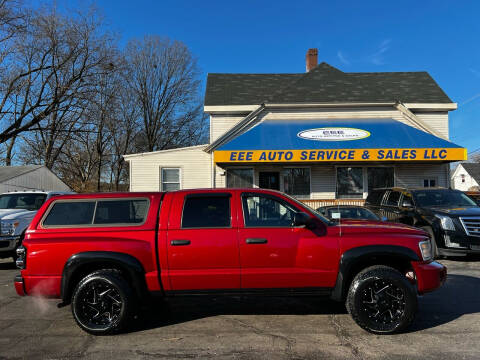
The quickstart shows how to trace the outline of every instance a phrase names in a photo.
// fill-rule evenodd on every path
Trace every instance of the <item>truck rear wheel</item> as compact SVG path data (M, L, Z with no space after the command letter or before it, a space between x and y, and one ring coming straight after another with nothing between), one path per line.
M399 332L405 329L413 322L417 308L417 297L414 289L405 276L398 271L390 267L378 265L367 268L356 275L352 282L347 296L346 307L355 322L364 329L370 332L378 334L390 334Z
M99 270L84 277L78 284L73 292L72 301L72 313L78 325L85 331L95 335L103 335L116 333L126 328L132 318L134 307L134 293L127 281L121 275L117 270Z

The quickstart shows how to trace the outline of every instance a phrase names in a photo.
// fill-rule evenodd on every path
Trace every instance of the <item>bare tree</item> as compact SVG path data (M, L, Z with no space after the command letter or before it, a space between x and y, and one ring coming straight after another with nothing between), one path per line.
M106 124L109 132L111 141L110 152L110 166L111 186L110 190L120 191L120 183L127 180L126 168L126 164L123 158L124 155L135 151L134 142L138 129L140 114L140 107L126 85L119 88L119 100L115 118L111 118Z
M67 16L58 14L52 10L43 10L30 15L24 32L15 38L15 52L10 61L9 71L0 78L0 144L34 128L38 131L48 129L49 135L43 134L46 153L55 147L51 145L57 139L58 129L65 130L64 121L73 118L65 114L73 109L78 112L84 105L85 99L89 98L98 75L105 72L105 69L112 60L111 37L99 32L101 24L94 12L83 13ZM51 166L51 158L58 157L60 150L46 156Z
M202 132L203 124L201 101L198 95L199 87L198 72L196 61L188 49L183 43L156 36L148 36L141 41L137 40L130 41L126 48L126 57L128 65L127 78L130 87L141 110L142 132L137 139L137 146L140 151L152 151L171 148L196 140Z

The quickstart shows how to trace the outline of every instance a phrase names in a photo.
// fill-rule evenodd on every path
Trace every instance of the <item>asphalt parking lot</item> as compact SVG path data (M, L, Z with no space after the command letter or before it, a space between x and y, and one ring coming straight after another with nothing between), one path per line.
M367 333L355 325L343 307L335 303L314 298L246 298L242 297L179 299L157 304L131 333L114 336L95 337L82 332L74 322L69 307L57 309L57 301L16 296L12 280L17 272L10 260L0 260L0 359L26 358L31 359L90 358L114 359L148 358L178 359L214 358L225 359L453 359L480 359L480 259L440 261L449 268L449 277L443 289L420 298L417 320L407 333L390 336L378 336Z

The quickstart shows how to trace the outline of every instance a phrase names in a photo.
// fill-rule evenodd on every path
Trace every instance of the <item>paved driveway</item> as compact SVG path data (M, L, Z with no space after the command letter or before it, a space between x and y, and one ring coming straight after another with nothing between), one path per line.
M16 296L12 281L17 271L8 261L0 260L0 358L45 358L52 359L65 358L120 359L143 358L184 359L209 358L234 359L464 359L480 359L480 259L470 261L442 261L449 269L449 279L442 289L420 299L418 316L414 326L405 334L390 336L379 336L368 334L356 326L342 306L313 298L249 298L237 297L206 299L180 299L158 304L157 308L152 310L147 319L139 323L136 330L122 335L97 337L85 334L75 324L68 306L57 310L55 300L43 300Z

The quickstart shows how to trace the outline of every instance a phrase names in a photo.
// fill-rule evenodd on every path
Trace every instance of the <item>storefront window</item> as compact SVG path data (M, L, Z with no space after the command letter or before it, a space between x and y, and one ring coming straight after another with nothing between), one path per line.
M253 169L227 169L227 188L249 188L253 187Z
M310 168L288 168L283 170L284 192L288 194L302 199L306 199L310 198Z
M363 198L363 167L337 167L337 198Z
M380 188L394 187L394 167L367 167L368 189L369 193L372 189Z

